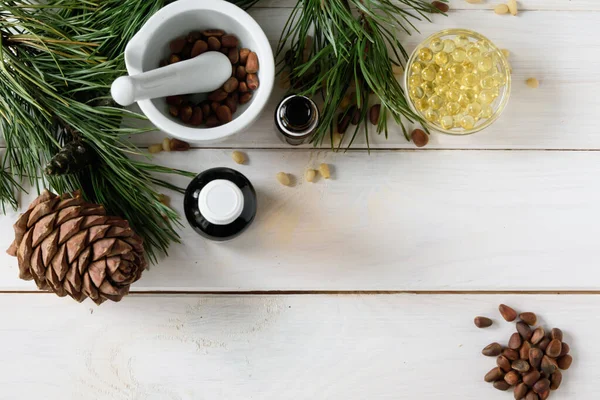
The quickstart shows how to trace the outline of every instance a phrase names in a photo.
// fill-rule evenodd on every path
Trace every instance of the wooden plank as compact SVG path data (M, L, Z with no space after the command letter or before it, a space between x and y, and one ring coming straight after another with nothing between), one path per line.
M512 95L505 113L492 127L475 135L460 137L438 134L433 134L429 148L562 149L600 149L600 131L596 129L597 111L600 107L600 98L597 94L600 81L600 73L596 67L600 60L600 44L596 39L597 14L576 12L525 12L517 18L496 15L492 12L457 11L448 17L436 16L433 25L425 22L417 24L422 33L403 38L406 48L410 51L427 36L441 29L459 27L472 29L487 36L501 47L511 50L510 59L514 70ZM214 147L234 148L238 147L265 148L290 147L278 140L274 132L272 117L276 105L283 95L283 90L277 88L259 121L246 131L227 141L208 145ZM290 9L255 9L252 13L275 46ZM371 148L414 148L413 144L406 141L399 128L391 123L390 139L371 134ZM137 143L145 145L159 141L165 135L157 132L135 138ZM533 76L541 80L541 87L535 91L525 86L525 80ZM355 147L367 147L362 133Z
M535 11L539 10L548 11L585 11L600 10L600 4L594 0L524 0L518 2L520 11ZM482 0L480 4L470 4L463 0L449 0L448 3L451 8L451 13L456 10L491 10L501 1ZM297 0L261 0L256 7L275 8L295 7Z
M600 351L597 335L588 318L600 308L600 296L556 296L406 295L332 296L130 296L118 304L106 304L98 308L89 303L79 304L49 295L0 295L0 308L3 318L0 334L5 362L0 365L0 399L168 399L289 400L306 399L469 399L507 400L513 398L512 393L501 393L482 380L485 373L495 366L495 359L481 356L483 346L495 341L506 345L515 325L502 321L497 311L498 303L505 302L523 310L538 312L545 327L562 327L574 359L572 367L565 371L562 386L550 396L554 400L591 399L600 397L598 358L593 356ZM474 328L473 317L480 314L493 316L497 324L485 330Z
M480 151L376 151L369 156L363 152L340 154L322 151L248 151L249 166L238 166L232 161L228 150L196 150L185 153L163 153L155 159L160 164L199 171L216 166L234 167L247 175L258 191L259 210L254 226L239 239L226 243L214 243L203 239L186 226L181 232L184 244L171 247L170 257L151 268L135 286L137 290L504 290L597 290L600 279L596 251L600 228L598 223L600 198L600 152ZM0 290L33 289L32 283L19 281L15 258L0 254ZM333 179L309 184L302 181L303 170L328 162L333 172ZM0 249L7 249L13 236L11 227L16 215L0 218ZM274 179L277 171L285 171L299 177L296 187L283 187ZM172 205L181 212L181 196L173 196ZM186 179L176 179L177 184L186 186Z

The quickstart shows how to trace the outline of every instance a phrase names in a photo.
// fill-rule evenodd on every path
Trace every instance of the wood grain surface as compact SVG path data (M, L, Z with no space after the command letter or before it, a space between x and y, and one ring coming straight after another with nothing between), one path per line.
M546 328L562 327L574 358L573 366L564 373L563 384L550 398L556 400L593 399L600 397L597 355L600 351L596 333L589 322L600 306L599 296L379 295L221 296L130 296L121 303L97 307L41 294L37 295L0 295L0 310L23 310L3 314L0 338L3 344L3 361L0 367L0 399L93 399L98 400L143 399L209 400L388 399L437 400L441 399L500 400L513 399L512 393L499 392L482 378L495 364L495 359L482 356L481 349L491 342L506 343L515 326L500 319L497 307L502 301L522 311L536 311ZM475 315L488 315L496 322L490 329L477 329L472 322Z

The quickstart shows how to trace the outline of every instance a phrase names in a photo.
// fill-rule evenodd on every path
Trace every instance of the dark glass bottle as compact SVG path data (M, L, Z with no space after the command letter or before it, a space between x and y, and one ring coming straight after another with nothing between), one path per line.
M318 108L314 102L307 97L298 95L292 95L284 98L277 107L275 113L275 123L278 133L283 140L289 144L294 145L299 145L307 142L311 138L318 126L320 117Z
M256 192L248 179L242 174L230 168L212 168L201 173L194 178L188 186L184 198L184 208L187 220L195 231L206 238L217 241L223 241L231 239L239 235L251 224L255 217L257 208Z

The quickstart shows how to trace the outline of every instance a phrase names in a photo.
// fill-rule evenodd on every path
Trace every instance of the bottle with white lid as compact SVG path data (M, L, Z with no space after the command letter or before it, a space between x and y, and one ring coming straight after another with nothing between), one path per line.
M251 224L255 217L257 208L256 193L250 181L242 174L230 168L212 168L197 175L187 187L184 199L184 208L187 220L195 231L206 238L217 241L223 241L231 239L239 235Z

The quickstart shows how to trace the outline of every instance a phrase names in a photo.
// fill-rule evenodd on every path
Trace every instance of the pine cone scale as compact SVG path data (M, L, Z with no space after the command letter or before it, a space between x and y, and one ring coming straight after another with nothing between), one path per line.
M142 239L131 229L127 221L117 217L107 216L105 209L101 205L86 203L78 192L60 197L45 191L30 206L27 211L20 216L14 226L15 240L8 250L9 254L17 257L19 266L19 275L22 279L33 280L40 289L54 291L59 297L68 295L77 301L82 301L89 296L98 305L107 300L120 301L128 292L131 284L139 279L148 264L144 256Z

